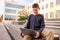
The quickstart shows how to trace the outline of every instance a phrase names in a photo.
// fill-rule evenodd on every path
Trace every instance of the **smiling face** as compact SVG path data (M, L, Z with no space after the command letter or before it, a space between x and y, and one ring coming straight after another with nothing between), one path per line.
M34 14L38 14L38 13L40 9L38 4L36 3L34 3L32 7L33 11Z
M33 12L36 14L38 14L38 13L40 9L41 8L33 8Z

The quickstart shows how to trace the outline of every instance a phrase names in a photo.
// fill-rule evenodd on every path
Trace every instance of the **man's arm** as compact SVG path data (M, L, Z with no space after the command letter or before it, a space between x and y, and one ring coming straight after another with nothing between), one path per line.
M39 32L41 33L44 29L45 27L44 16L42 14L41 23L41 24Z
M42 32L45 27L44 16L42 15L41 19L41 23L40 30L38 30L36 35L35 38L38 38L39 37L41 32Z
M31 15L29 15L27 24L25 25L27 26L23 27L29 29L30 27L30 23Z

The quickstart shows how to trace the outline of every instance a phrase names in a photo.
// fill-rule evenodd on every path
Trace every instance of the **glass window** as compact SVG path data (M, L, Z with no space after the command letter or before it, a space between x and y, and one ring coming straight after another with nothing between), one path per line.
M50 4L50 8L52 8L54 6L52 1Z
M60 10L57 10L56 13L56 17L59 18L60 18Z
M46 8L48 8L48 4L46 4Z
M56 3L57 5L60 4L60 0L56 0Z
M5 15L5 20L15 20L16 16L10 15Z
M42 11L44 8L44 6L42 6Z
M16 10L10 9L5 9L5 12L8 13L16 13Z
M43 1L45 0L41 0Z
M21 5L18 5L10 3L6 3L6 6L9 7L17 8L21 9L25 7Z
M39 4L41 1L42 0L39 0Z
M44 14L46 15L46 19L48 19L48 13Z
M50 18L54 18L54 12L50 12Z

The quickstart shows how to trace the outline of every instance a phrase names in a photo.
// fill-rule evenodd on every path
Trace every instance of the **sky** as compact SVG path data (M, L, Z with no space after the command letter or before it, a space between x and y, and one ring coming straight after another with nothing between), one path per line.
M15 2L19 2L19 3L28 5L28 4L33 2L35 0L14 0ZM4 12L4 0L0 0L0 14L1 16ZM12 0L8 0L6 1L10 1Z
M0 15L4 13L4 0L0 0Z

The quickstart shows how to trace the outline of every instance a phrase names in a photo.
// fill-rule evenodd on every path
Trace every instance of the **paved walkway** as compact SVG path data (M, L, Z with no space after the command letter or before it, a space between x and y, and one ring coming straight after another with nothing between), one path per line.
M8 33L2 23L0 23L0 40L11 40L11 39Z

